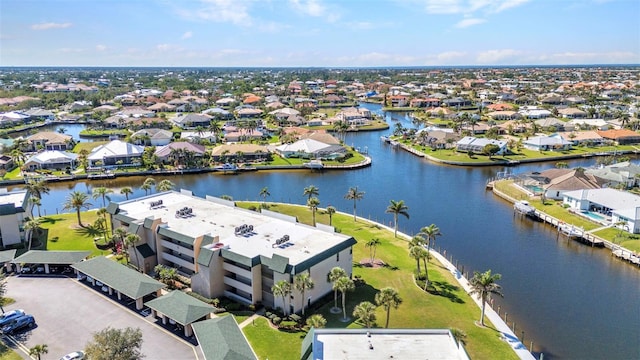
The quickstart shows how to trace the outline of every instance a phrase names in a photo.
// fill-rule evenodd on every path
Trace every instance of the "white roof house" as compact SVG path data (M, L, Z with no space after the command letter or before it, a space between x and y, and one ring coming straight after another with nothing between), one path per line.
M507 141L498 140L483 138L479 138L468 136L463 138L456 143L456 150L464 152L469 151L476 153L482 153L485 146L491 144L496 145L500 148L497 154L504 154L507 150Z
M635 195L628 192L609 188L602 189L592 189L578 190L564 193L563 203L568 205L573 209L580 212L595 211L602 213L611 215L610 222L619 228L634 233L640 233L640 196Z
M540 151L554 150L558 151L570 149L572 142L565 139L561 136L556 134L549 136L540 136L532 137L523 141L524 147L531 150Z
M102 166L113 165L121 165L118 163L122 160L122 164L132 164L134 159L141 158L144 151L144 147L124 142L117 139L106 144L94 148L87 158L89 159L90 166L98 166L99 162L101 162Z
M293 155L298 154L302 155L307 154L317 157L337 152L345 152L344 146L328 144L313 139L305 138L297 141L291 144L284 144L276 147L276 151L284 157L290 157Z
M595 127L599 130L607 130L611 127L605 120L601 119L573 119L568 122L582 129L590 129Z
M77 154L55 150L45 151L37 154L31 157L25 162L24 166L30 169L45 169L58 168L73 167L74 164L77 158Z

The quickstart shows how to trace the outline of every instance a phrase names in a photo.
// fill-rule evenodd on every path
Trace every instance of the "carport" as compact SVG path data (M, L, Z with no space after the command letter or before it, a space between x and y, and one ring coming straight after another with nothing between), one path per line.
M164 288L166 285L144 274L138 272L115 261L110 260L105 257L97 257L72 265L72 267L91 278L90 281L94 287L97 281L108 287L108 292L111 296L115 290L118 300L122 300L122 294L136 301L136 309L141 310L143 307L143 300L144 296L152 294L160 295L160 289Z
M209 319L214 309L212 306L197 299L181 291L175 290L169 293L145 303L145 305L152 309L154 317L160 317L165 325L167 324L167 319L180 325L184 328L184 334L186 338L193 335L192 323L204 318Z
M244 335L233 316L225 316L197 322L192 325L198 342L206 360L222 360L226 359L249 360L256 360L257 358Z
M0 251L0 266L4 267L4 272L10 272L10 266L9 266L14 258L17 250L13 249L9 250Z
M30 250L14 259L11 262L17 265L16 271L20 273L22 264L32 264L43 265L44 269L44 273L48 274L51 273L51 265L60 266L70 266L85 259L90 255L90 251L54 251L34 250Z

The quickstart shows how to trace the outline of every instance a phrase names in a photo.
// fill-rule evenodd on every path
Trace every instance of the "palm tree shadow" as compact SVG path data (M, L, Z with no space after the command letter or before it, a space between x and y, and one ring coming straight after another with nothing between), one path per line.
M102 229L95 227L92 225L86 225L83 227L75 229L76 233L86 236L95 237L103 235Z
M386 263L385 263L381 266L383 267L390 270L395 271L399 270L399 267L397 266L392 266Z
M451 301L457 303L462 304L465 302L460 297L455 294L455 291L459 291L459 287L451 284L447 282L439 281L430 281L426 291L434 295L446 297Z
M59 221L63 221L64 219L59 217L55 218L51 216L45 216L40 218L41 220L40 219L41 224L52 224L52 225Z

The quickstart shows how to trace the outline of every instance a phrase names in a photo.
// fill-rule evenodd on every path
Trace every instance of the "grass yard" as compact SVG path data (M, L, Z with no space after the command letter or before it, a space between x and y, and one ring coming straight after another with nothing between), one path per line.
M96 141L92 142L80 142L76 143L72 152L77 154L84 149L86 149L89 153L95 148L101 145L107 144L110 141Z
M267 319L263 318L258 318L254 323L255 325L250 324L242 329L242 330L260 360L268 359L289 360L299 360L301 345L306 333L302 331L292 332L279 331L271 328Z
M17 352L13 350L9 347L4 344L6 343L0 342L0 360L21 360L22 358Z
M458 328L467 333L466 348L472 358L484 359L493 358L508 359L517 358L514 352L499 337L499 333L487 322L488 328L478 328L473 321L479 320L480 310L468 295L457 284L451 273L433 259L429 265L429 277L438 293L425 293L414 284L415 260L408 256L407 241L393 238L393 233L379 226L360 219L355 224L351 215L333 214L332 223L340 232L352 235L359 242L354 247L353 255L354 265L354 275L361 275L366 284L347 294L347 316L352 317L353 308L361 301L374 302L374 296L381 288L390 286L398 291L404 302L397 310L390 310L390 328ZM364 243L371 238L379 238L383 243L377 248L376 258L383 260L387 266L377 269L359 266L359 261L369 257L369 249L364 247ZM332 314L329 310L333 305L333 297L330 301L318 310L327 320L327 327L350 328L362 326L352 319L347 322L341 321L343 314ZM311 211L305 207L281 204L270 204L269 209L297 217L300 222L309 224L311 220ZM384 327L386 313L383 309L377 309L377 327ZM316 221L328 224L328 215L321 209L316 215ZM258 206L258 203L243 203L238 204L243 207ZM256 352L262 357L268 355L255 348ZM293 346L299 348L301 338ZM275 335L277 330L271 330Z
M91 251L93 256L106 255L111 253L108 251L102 251L96 248L94 238L103 237L100 233L90 225L97 219L96 211L88 211L86 212L81 212L81 217L84 228L78 226L76 213L54 214L42 217L41 228L45 231L37 238L41 240L39 246L36 246L34 238L34 249L49 250L58 250Z

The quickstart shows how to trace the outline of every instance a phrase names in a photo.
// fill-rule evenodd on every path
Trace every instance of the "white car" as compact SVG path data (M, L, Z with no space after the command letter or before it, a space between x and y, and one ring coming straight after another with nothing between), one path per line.
M66 355L59 359L62 360L80 360L84 359L84 353L81 351L76 351Z

